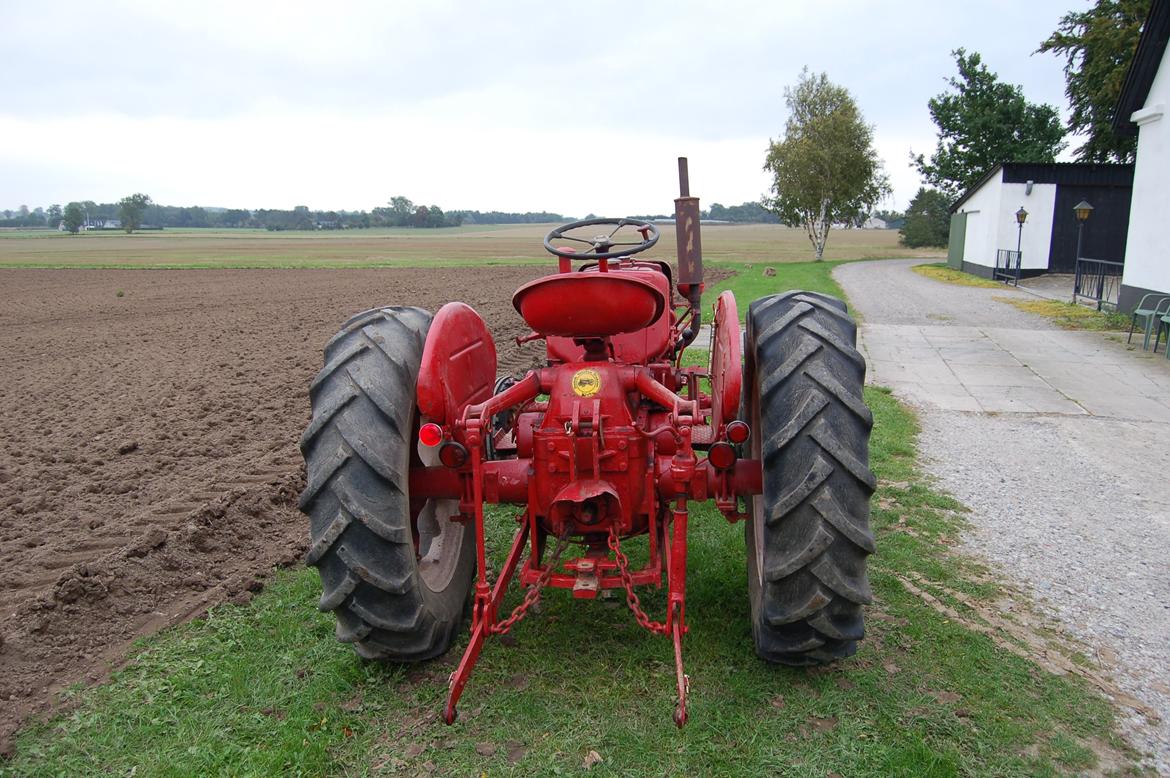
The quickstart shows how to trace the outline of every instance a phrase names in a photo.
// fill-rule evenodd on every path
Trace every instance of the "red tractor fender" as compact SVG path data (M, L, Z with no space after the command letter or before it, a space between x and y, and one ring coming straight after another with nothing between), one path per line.
M721 293L717 299L712 337L711 379L712 389L712 428L718 434L722 425L735 419L739 408L743 376L741 331L735 297L729 289Z
M418 409L429 420L446 426L460 418L466 406L486 401L492 394L496 378L497 354L493 339L482 318L468 305L458 302L444 304L434 316L427 335L422 355L416 393Z

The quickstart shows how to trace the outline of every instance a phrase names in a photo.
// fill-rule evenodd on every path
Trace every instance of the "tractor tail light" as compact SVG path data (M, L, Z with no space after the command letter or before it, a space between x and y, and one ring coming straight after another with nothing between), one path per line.
M726 428L726 436L732 443L741 444L747 441L750 435L750 428L748 424L740 420L736 420L729 423Z
M716 468L722 470L729 469L734 466L737 459L736 451L731 444L724 442L719 442L712 445L708 452L708 458L711 464Z
M439 425L432 422L424 424L419 428L419 440L424 446L431 447L438 446L442 441L444 437L443 430Z
M452 469L460 467L467 461L468 455L468 450L462 445L455 441L447 441L439 448L439 460L445 466Z

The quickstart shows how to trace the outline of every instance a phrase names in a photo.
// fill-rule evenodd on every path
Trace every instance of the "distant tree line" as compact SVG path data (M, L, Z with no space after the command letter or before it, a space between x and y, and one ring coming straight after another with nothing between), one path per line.
M719 203L712 203L710 207L701 211L701 218L707 220L713 220L737 223L763 223L776 224L780 221L774 214L764 208L761 202L746 202L737 206L725 206ZM637 214L629 217L644 220L653 221L673 220L674 214ZM585 218L594 218L592 213Z
M274 209L231 209L195 206L176 206L156 204L146 195L136 194L117 202L74 201L64 207L56 205L31 209L25 204L16 210L0 210L0 227L56 229L61 224L66 231L76 232L86 229L125 229L129 212L131 229L170 228L248 228L275 231L353 229L389 227L438 228L464 225L555 223L569 221L573 218L554 212L516 212L461 210L444 211L437 205L417 205L404 196L395 196L385 205L366 211L329 210L319 211L300 205L290 210ZM701 213L704 219L741 223L779 223L779 219L759 202L747 202L734 206L713 203ZM669 220L674 214L640 214L631 218Z
M905 222L906 217L903 213L896 211L879 209L874 212L873 217L879 219L885 223L887 229L901 229Z
M494 211L481 212L473 210L450 211L449 216L461 218L463 224L518 224L564 222L571 220L559 213L545 212L531 212L517 213Z
M7 209L0 211L0 227L25 228L47 227L51 222L54 226L60 219L63 213L60 205L51 205L48 210L42 207L31 209L26 205L21 204L17 210Z
M759 202L747 202L736 206L725 206L715 202L703 213L703 217L712 220L720 220L738 223L779 223L779 219L775 214L768 210Z
M63 228L74 233L84 229L123 229L124 215L131 214L133 228L247 228L277 231L288 230L356 229L384 227L439 228L473 224L514 224L560 222L569 220L561 214L549 212L514 212L463 210L445 212L437 205L417 205L404 196L393 196L387 204L367 211L326 210L316 211L302 205L289 209L230 209L195 206L173 206L154 203L145 195L136 194L117 202L76 201L66 206L53 205L48 208L21 205L17 210L0 210L0 227L19 228Z

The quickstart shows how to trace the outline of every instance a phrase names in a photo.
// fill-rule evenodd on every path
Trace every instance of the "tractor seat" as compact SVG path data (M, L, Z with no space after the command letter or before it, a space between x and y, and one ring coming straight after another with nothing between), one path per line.
M546 276L525 284L513 295L513 305L533 330L543 335L582 338L598 338L639 331L657 321L667 305L664 293L646 280L615 271L611 272L567 273Z

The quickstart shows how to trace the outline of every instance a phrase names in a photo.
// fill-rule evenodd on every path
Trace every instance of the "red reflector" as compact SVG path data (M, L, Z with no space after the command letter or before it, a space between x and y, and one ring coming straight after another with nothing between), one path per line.
M421 426L419 432L419 440L425 446L430 447L434 447L440 444L444 437L442 428L438 424L432 423L426 423Z
M462 466L466 462L468 455L467 449L462 445L455 441L447 441L441 447L439 451L439 458L441 463L447 467L452 468L457 468Z
M741 444L749 439L750 433L750 428L748 424L740 420L736 420L729 423L726 428L726 433L727 437L732 443Z
M719 442L712 445L708 452L708 458L711 464L716 468L721 470L725 470L733 467L737 459L736 452L732 445L725 442Z

